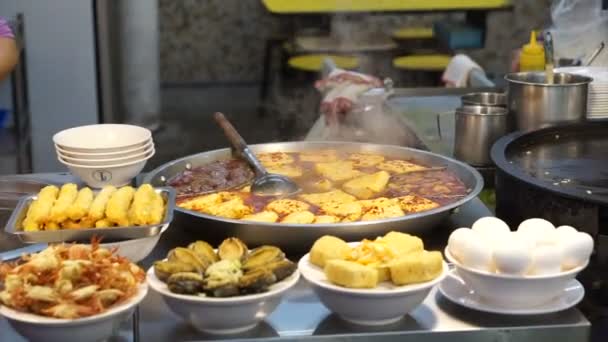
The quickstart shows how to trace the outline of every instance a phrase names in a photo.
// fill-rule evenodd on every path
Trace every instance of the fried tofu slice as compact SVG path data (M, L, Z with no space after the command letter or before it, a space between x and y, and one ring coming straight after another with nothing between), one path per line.
M321 193L303 194L299 196L299 198L316 206L322 208L325 206L335 206L340 204L354 202L357 198L338 189L330 191Z
M278 174L286 176L292 178L297 178L302 176L303 172L302 168L298 166L286 164L287 165L280 165L269 167L267 167L267 171L270 173Z
M385 161L375 166L379 169L398 174L406 173L414 171L425 170L426 167L416 164L402 160L388 160L390 161Z
M328 179L335 182L339 182L348 180L354 178L363 174L362 172L353 168L353 163L350 161L334 161L336 162L319 163L315 164L315 171L319 174Z
M98 220L103 219L105 215L106 208L110 198L117 190L114 186L106 186L99 192L93 201L90 207L89 212L87 216L90 222L95 222Z
M351 249L346 242L339 238L329 235L325 235L315 241L310 251L309 258L311 263L322 268L323 268L328 261L336 259L341 260L345 259Z
M332 190L333 188L333 184L330 180L326 179L322 179L313 183L312 186L316 191L326 192Z
M49 221L60 223L68 219L68 210L72 205L75 201L78 194L78 189L76 184L71 183L67 183L62 186L50 212Z
M252 208L244 204L243 199L239 197L219 204L207 207L203 212L211 215L234 219L239 219L253 212Z
M307 162L321 163L334 162L338 160L338 152L335 150L321 150L319 151L304 151L299 153L299 157L300 161Z
M68 218L75 221L79 220L88 214L90 208L94 198L94 194L92 190L88 187L84 187L79 191L75 200L73 204L69 207L67 212Z
M310 209L310 205L307 203L302 201L291 199L279 199L268 203L265 209L268 210L273 211L282 216L288 215L292 213L307 211Z
M342 187L344 191L361 199L368 199L383 191L386 187L390 178L390 174L386 171L380 171L375 173L358 177L345 182Z
M135 190L132 186L126 186L122 187L112 194L107 204L105 213L107 220L119 226L129 226L129 222L128 211L134 198Z
M353 162L353 167L359 168L372 167L384 161L385 157L381 155L371 154L358 153L354 153L349 155L348 159Z
M329 224L336 223L340 222L340 218L336 217L338 216L328 215L317 215L314 220L313 223L318 224Z
M378 273L378 282L380 282L391 281L390 268L388 263L372 263L374 264L369 264L366 266L374 268Z
M218 205L218 204L222 203L222 199L221 195L217 193L200 196L178 203L178 206L185 209L202 212L206 212L209 207Z
M283 223L298 224L308 224L313 223L314 219L315 219L315 215L309 211L302 211L298 212L294 212L284 217L281 222Z
M283 152L272 152L268 153L262 153L257 155L258 160L267 168L276 167L281 165L290 164L294 162L294 158L290 154Z
M355 262L343 260L329 260L324 267L324 272L328 280L333 283L342 286L350 288L373 288L377 286L379 279L377 270L373 267L365 266Z
M398 204L396 200L397 199L391 199L384 197L377 197L379 198L364 200L359 200L358 202L362 207L362 209L364 212L378 206L388 206L396 204Z
M439 204L433 201L419 196L413 195L408 195L406 196L398 197L396 198L402 210L407 213L414 213L429 210L434 208L439 207Z
M238 190L240 191L238 192L249 193L251 192L251 187L252 186L248 185L244 187Z
M272 211L271 211L266 210L261 212L252 214L246 215L242 217L242 220L261 222L265 222L272 223L277 222L279 217L278 214Z
M443 272L443 261L442 254L437 251L423 251L418 253L412 253L401 257L390 263L390 272L391 280L397 285L405 285L426 282L436 278Z
M360 219L362 214L362 209L360 204L356 202L351 202L347 203L343 203L334 205L326 205L320 208L326 213L330 215L339 217L342 222L352 222L356 221Z
M423 251L424 247L423 241L419 237L404 233L399 232L391 231L381 238L381 241L385 243L395 254L401 256L409 254Z
M362 216L360 220L365 221L378 220L403 216L405 215L404 211L401 208L398 203L392 202L386 202L386 205L379 205L370 207Z
M37 199L32 202L29 207L25 218L22 224L24 231L36 231L41 230L42 227L47 221L54 203L59 192L59 188L51 185L52 186L46 186L39 191Z

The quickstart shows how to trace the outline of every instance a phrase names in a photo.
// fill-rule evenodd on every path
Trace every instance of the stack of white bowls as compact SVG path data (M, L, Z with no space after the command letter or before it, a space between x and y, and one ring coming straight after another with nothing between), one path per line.
M556 69L556 71L570 73L590 77L594 79L589 86L587 106L587 119L603 119L608 118L608 67L565 67L563 68Z
M53 136L58 159L63 164L76 176L80 177L89 187L100 188L107 185L122 186L130 183L143 169L148 159L156 153L151 133L148 129L137 126L121 124L99 124L76 127L64 130Z

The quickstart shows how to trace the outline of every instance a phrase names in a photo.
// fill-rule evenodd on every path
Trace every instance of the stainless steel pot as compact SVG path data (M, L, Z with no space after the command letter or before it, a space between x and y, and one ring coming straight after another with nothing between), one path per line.
M508 118L506 108L483 106L464 106L456 109L455 114L455 132L454 157L469 164L477 166L486 166L493 165L490 154L491 148L494 142L508 133Z
M461 101L463 106L479 105L484 106L491 106L506 107L507 103L507 98L506 94L502 93L488 92L480 92L476 93L470 93L462 96Z
M512 118L516 130L529 131L560 124L583 122L586 118L588 86L592 78L579 75L564 73L554 73L554 83L546 84L546 74L542 72L522 72L505 75L508 84L507 88L508 98L507 107Z
M252 246L267 244L278 245L291 253L304 252L308 250L316 239L324 235L336 235L350 242L364 238L372 238L392 230L421 234L429 231L449 215L453 210L477 196L483 186L482 176L473 168L456 160L432 153L398 146L340 142L289 142L252 145L251 149L256 153L281 151L288 152L311 151L323 149L338 149L343 151L376 153L395 158L411 159L429 166L444 166L459 177L468 189L468 194L458 201L427 211L396 218L374 221L365 221L335 224L297 224L263 223L222 218L179 208L175 211L172 229L186 229L198 238L214 242L218 242L227 237L234 236L239 237ZM143 181L158 186L165 185L166 181L187 168L200 166L214 161L231 157L231 150L227 148L192 155L168 163L147 174Z

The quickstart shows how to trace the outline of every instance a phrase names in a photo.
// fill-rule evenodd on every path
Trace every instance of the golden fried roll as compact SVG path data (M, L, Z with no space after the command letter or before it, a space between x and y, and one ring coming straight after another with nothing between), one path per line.
M61 227L65 229L73 229L90 228L88 227L83 226L81 222L69 219L67 220L66 220L61 223Z
M165 209L165 204L164 200L161 195L155 192L154 201L153 199L152 205L151 216L151 220L148 224L158 224L163 221L164 217Z
M153 187L149 184L144 184L139 187L135 193L133 198L133 202L129 210L128 217L129 215L129 221L131 225L141 226L149 224L152 222L152 211L153 203L156 198L156 193Z
M36 200L31 203L23 223L23 229L26 231L36 231L40 230L42 226L48 219L53 205L59 191L59 189L55 186L47 186L42 188L38 195Z
M67 183L62 186L58 196L54 203L50 213L49 220L53 222L60 223L68 219L68 210L72 205L75 201L78 194L78 189L76 184L71 183Z
M95 227L98 228L109 228L114 226L114 224L106 219L101 219L103 220L97 220L99 221L95 222Z
M90 208L94 198L93 192L90 188L86 187L80 190L77 195L76 199L72 205L68 209L67 216L68 214L69 219L76 221L88 214Z
M107 204L105 214L106 212L106 219L111 222L119 226L128 226L129 224L128 211L130 207L134 197L135 191L131 186L126 186L117 190L110 198Z
M110 198L117 190L114 186L106 186L99 192L93 201L89 209L88 218L91 222L95 222L105 217L105 213L107 204Z

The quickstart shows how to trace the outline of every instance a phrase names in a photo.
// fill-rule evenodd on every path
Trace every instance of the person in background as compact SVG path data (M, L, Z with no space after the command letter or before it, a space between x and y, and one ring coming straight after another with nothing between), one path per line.
M12 30L5 19L0 17L0 81L4 80L10 74L17 63L19 54Z

